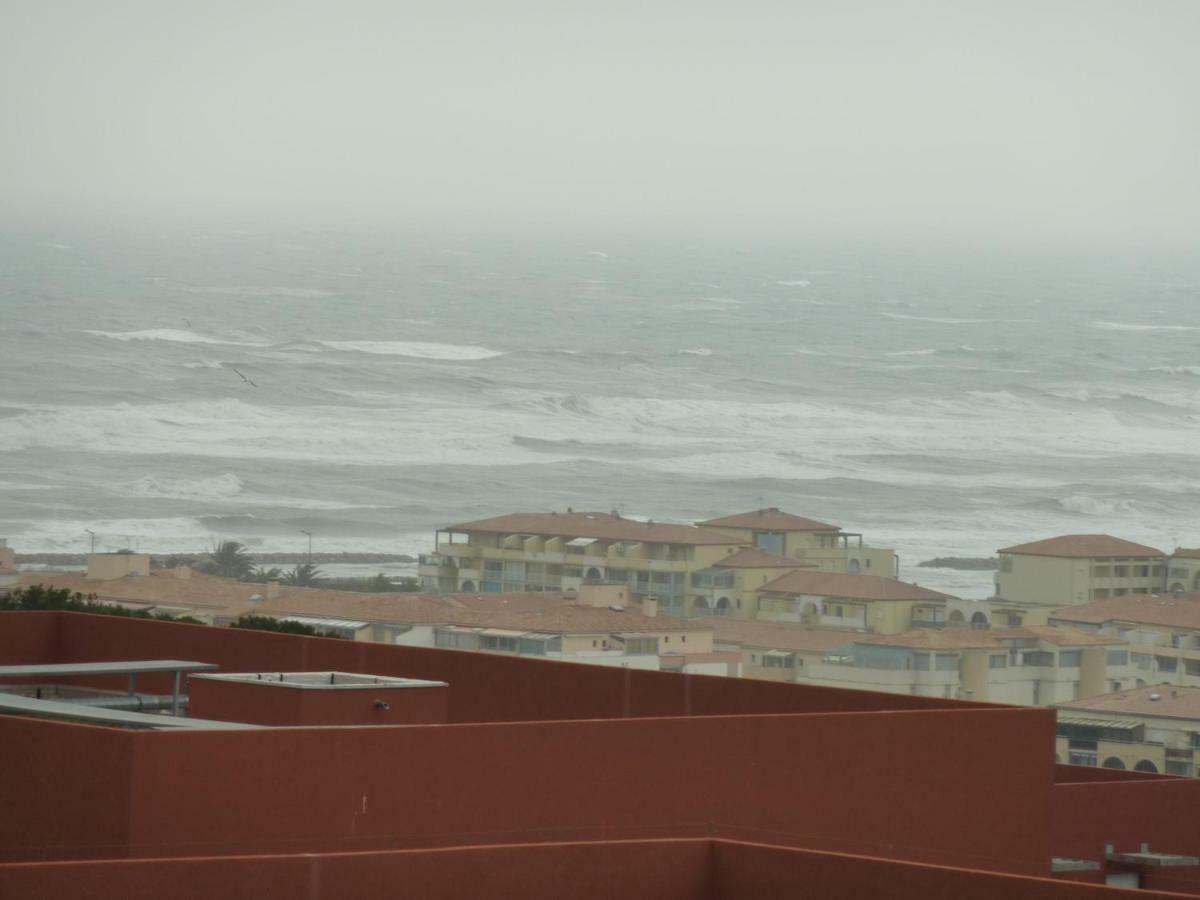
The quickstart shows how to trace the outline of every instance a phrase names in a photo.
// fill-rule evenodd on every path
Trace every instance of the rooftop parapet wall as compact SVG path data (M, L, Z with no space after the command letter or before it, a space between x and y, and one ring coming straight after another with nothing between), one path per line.
M0 818L0 846L6 859L207 856L668 836L704 836L718 829L790 845L1035 874L1043 872L1050 854L1051 711L997 707L859 715L833 714L574 721L368 728L291 728L195 733L119 732L54 722L0 719L0 742L22 748L22 764L0 772L0 791L12 808L38 808L35 819ZM63 835L61 821L70 820L73 832Z

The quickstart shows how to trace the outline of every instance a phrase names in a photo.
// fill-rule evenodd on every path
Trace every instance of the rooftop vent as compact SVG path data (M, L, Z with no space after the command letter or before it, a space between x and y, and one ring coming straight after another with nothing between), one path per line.
M1149 700L1153 701L1157 701L1161 699L1161 694L1154 692L1149 695Z
M625 607L621 605L611 605L608 607L611 611L618 612L624 612Z

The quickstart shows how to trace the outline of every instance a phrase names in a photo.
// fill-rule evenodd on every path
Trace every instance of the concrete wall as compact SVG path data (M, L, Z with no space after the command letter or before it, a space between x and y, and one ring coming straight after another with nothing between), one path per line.
M112 580L132 575L150 576L150 556L146 554L115 554L90 554L87 558L87 578L93 580Z

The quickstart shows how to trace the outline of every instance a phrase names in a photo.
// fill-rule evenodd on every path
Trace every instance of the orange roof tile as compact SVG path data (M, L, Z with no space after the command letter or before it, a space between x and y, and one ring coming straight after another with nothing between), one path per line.
M1087 632L1067 626L1048 626L1028 626L999 630L991 632L995 637L1002 639L1037 639L1059 646L1117 645L1127 643L1121 639L1092 632Z
M1104 534L1083 534L1079 535L1065 535L999 549L999 553L1070 558L1097 558L1118 557L1141 558L1164 557L1164 553L1157 549Z
M518 513L448 526L442 531L537 535L549 537L579 538L693 545L736 545L740 542L731 536L718 534L690 525L666 524L636 521L609 513L589 512L569 512L565 513Z
M788 623L777 623L758 620L738 620L722 617L704 617L696 620L712 628L715 641L747 647L820 653L853 643L861 633L853 631L811 627Z
M701 526L718 528L722 527L772 531L819 531L840 532L842 528L838 526L790 514L772 507L739 514L721 517L697 523Z
M902 634L860 637L854 643L861 644L918 649L944 650L965 649L1007 649L1007 645L1001 642L993 633L986 630L970 629L948 629L944 630L924 629L916 629Z
M744 548L734 552L729 556L713 564L711 568L789 568L793 569L816 568L816 564L806 562L797 558L767 553L754 548Z
M1200 720L1200 688L1177 686L1164 683L1099 695L1059 704L1058 709L1108 714L1113 713L1132 715Z
M1112 622L1125 622L1155 626L1194 629L1200 630L1200 593L1174 595L1128 595L1095 600L1088 603L1057 609L1051 616L1051 620L1071 623L1102 624Z
M926 600L933 601L952 599L951 595L921 587L917 585L876 575L848 574L810 571L796 571L784 575L758 588L761 593L807 594L835 598L871 600L910 601Z
M1177 547L1174 551L1172 555L1177 558L1186 559L1200 559L1200 548L1195 548L1193 549Z

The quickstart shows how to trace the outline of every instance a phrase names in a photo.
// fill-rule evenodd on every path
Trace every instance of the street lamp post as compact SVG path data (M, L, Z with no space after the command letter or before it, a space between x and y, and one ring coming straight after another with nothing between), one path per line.
M312 532L307 530L301 530L301 533L306 534L308 538L308 560L311 564L312 558Z
M85 532L90 535L90 553L93 554L95 553L95 548L96 534L93 530L89 529L85 529Z

